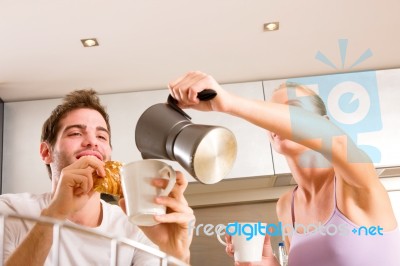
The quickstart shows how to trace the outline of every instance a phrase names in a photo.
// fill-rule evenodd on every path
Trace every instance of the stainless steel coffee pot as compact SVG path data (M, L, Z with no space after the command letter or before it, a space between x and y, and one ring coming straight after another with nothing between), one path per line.
M233 133L225 127L209 125L203 125L193 124L190 117L181 109L176 105L176 101L170 95L167 103L162 103L156 104L150 107L141 115L136 126L135 135L136 145L144 159L164 159L176 161L184 168L195 178L199 181L205 184L213 184L218 182L224 178L229 172L233 166L237 152L237 146L236 139ZM198 96L202 100L206 100L216 95L205 94L204 92Z

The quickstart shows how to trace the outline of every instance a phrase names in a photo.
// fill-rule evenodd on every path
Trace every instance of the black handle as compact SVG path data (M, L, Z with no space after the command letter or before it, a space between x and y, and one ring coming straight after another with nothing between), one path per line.
M209 89L205 89L197 94L197 98L201 101L207 101L213 99L217 94L215 90ZM188 119L191 120L191 117L179 107L178 106L178 101L174 98L173 98L171 94L168 97L167 101L170 106L175 110L181 114Z
M197 94L197 98L201 101L207 101L213 99L217 94L215 90L211 89L206 89L202 91Z

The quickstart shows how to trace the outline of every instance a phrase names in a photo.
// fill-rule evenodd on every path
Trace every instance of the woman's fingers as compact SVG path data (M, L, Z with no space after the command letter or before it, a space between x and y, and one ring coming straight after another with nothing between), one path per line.
M234 256L234 251L231 239L232 239L230 235L226 234L225 236L225 240L227 245L226 244L226 249L225 249L227 254L232 257Z
M169 87L171 95L177 100L184 105L195 104L199 102L197 95L200 91L204 89L196 85L207 76L206 74L198 71L193 72L189 72L174 81L169 83Z

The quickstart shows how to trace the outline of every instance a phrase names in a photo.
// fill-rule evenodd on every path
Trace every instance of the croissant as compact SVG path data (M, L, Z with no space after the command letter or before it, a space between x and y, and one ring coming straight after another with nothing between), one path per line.
M122 196L122 192L120 172L121 166L122 168L122 163L121 163L117 161L108 161L105 164L106 177L101 177L97 175L96 171L93 172L94 188L94 190L98 192L120 197Z

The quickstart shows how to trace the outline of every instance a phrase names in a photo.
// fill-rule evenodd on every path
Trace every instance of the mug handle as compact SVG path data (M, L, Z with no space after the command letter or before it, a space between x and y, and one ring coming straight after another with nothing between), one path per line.
M169 181L167 187L164 189L160 191L162 192L158 195L161 196L168 196L168 195L172 190L176 182L176 174L174 170L168 164L161 169L159 171L160 176L165 179L168 179L165 177L169 177Z

